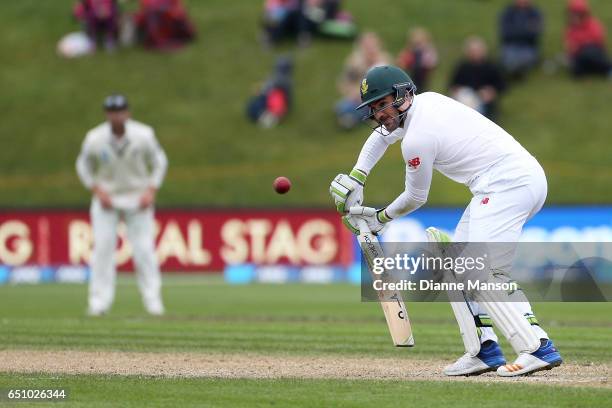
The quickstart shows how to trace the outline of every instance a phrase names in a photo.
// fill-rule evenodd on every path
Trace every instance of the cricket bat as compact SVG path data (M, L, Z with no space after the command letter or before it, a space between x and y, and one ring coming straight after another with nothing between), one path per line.
M408 314L403 300L400 291L381 290L377 292L393 342L396 347L410 347L414 346L414 340L411 326ZM385 257L382 248L376 236L371 233L366 221L358 216L354 216L357 221L360 232L358 240L364 256L368 264L368 269L373 279L380 279L380 276L373 273L373 263L375 258Z

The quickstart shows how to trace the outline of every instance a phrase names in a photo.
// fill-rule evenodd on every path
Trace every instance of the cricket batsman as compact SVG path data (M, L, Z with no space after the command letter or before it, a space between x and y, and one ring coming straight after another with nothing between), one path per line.
M163 315L164 309L161 294L161 277L154 250L155 227L154 222L154 208L155 196L162 183L167 167L167 158L159 144L151 127L131 119L126 97L118 94L107 96L103 105L107 121L92 129L87 134L76 163L77 172L83 185L93 193L90 211L94 240L89 287L88 315L98 316L108 312L114 300L116 272L114 256L117 245L117 227L121 219L127 227L127 236L132 247L138 285L146 311L152 315Z
M426 202L434 169L451 179L468 187L473 195L456 228L453 242L493 242L510 243L510 257L501 257L490 265L492 275L508 274L511 263L524 223L542 208L547 194L547 183L544 171L536 159L503 129L474 110L452 99L434 92L416 93L416 88L408 75L396 66L378 66L368 71L360 86L362 104L358 108L369 107L368 119L374 121L374 130L363 146L353 170L348 174L339 174L331 183L330 192L340 213L362 215L373 233L381 233L386 224L394 219L413 212ZM541 328L523 292L519 289L508 296L508 301L493 301L485 291L463 301L451 301L451 306L459 326L466 353L443 371L450 376L474 375L496 370L498 375L507 377L523 375L561 365L562 359L546 332ZM390 145L399 141L405 165L405 191L386 207L379 209L361 207L366 178ZM507 364L492 326L492 322L503 333L518 356L513 364ZM342 219L353 233L359 233L355 220L346 214ZM433 235L442 241L446 239L441 232L434 230Z

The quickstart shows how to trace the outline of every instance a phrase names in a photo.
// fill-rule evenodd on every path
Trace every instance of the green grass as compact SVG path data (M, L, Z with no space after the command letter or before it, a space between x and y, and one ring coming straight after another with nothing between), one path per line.
M0 105L3 115L0 131L0 206L84 206L90 198L76 178L73 164L86 131L102 120L99 103L106 94L119 90L129 95L136 118L154 125L170 159L170 169L158 202L163 206L190 205L225 206L330 206L326 185L338 172L350 170L367 132L363 129L347 133L338 131L333 122L332 107L337 96L334 84L351 47L349 43L316 41L310 48L296 52L296 110L281 127L271 130L261 130L244 120L244 105L255 84L266 77L276 54L263 52L256 40L261 1L186 1L200 33L197 43L177 53L155 54L138 49L122 50L113 55L101 54L77 60L63 60L54 53L56 44L61 35L79 28L69 17L72 0L1 2L0 7L1 84ZM610 83L597 79L575 82L561 71L551 75L538 72L504 96L502 124L542 161L549 179L549 203L612 203L610 162L608 150ZM441 63L432 80L433 90L443 92L454 61L460 56L463 39L470 34L479 33L495 46L495 18L505 0L485 1L399 1L377 8L368 0L345 2L361 28L378 31L394 56L403 44L405 33L413 23L430 28L440 50ZM377 167L368 184L368 202L385 205L403 189L403 167L397 147ZM552 57L561 51L564 2L540 2L546 16L546 33L543 43L545 57ZM463 204L469 195L466 189L436 175L430 197L430 204ZM272 193L270 182L280 173L294 180L294 191L282 198ZM605 0L590 1L605 26L612 27L612 4Z
M261 285L233 286L205 279L177 277L169 280L164 290L169 315L162 318L147 317L142 309L135 285L129 279L119 286L114 310L110 315L97 319L85 317L86 287L81 285L47 285L0 287L0 347L127 350L136 351L186 351L232 353L236 352L297 355L329 355L437 358L453 359L462 353L463 348L452 312L446 303L424 303L410 304L409 311L413 320L417 347L408 351L391 347L386 325L378 303L360 303L359 287L348 285ZM538 317L568 361L583 362L612 361L612 350L609 345L612 334L612 325L609 319L612 308L610 303L540 303L535 308Z
M449 305L442 303L409 304L409 308L415 332L416 348L400 349L392 347L379 304L360 302L359 287L350 285L262 285L230 286L215 278L172 276L165 279L164 295L169 314L161 319L146 316L140 304L135 282L130 278L120 277L115 305L111 315L99 318L85 318L86 285L46 285L0 286L0 349L99 350L155 352L242 353L283 356L380 357L403 359L454 359L464 351ZM495 406L506 401L522 406L604 406L612 397L610 390L514 384L459 382L275 379L269 380L186 378L168 378L43 374L0 374L0 389L12 387L31 388L58 387L70 390L69 406L209 406L233 407L252 406L376 406L385 405L428 406ZM535 306L539 319L552 337L567 363L588 364L612 361L610 316L612 305L608 303L542 303ZM502 343L507 353L511 353L509 345Z
M451 383L415 381L416 382L343 380L302 380L292 379L270 380L170 379L141 377L89 376L73 376L25 375L9 376L0 374L0 387L63 388L70 390L68 398L61 406L71 407L85 404L89 407L146 407L165 406L198 407L357 407L390 406L447 406L472 408L477 403L479 407L498 407L507 404L524 407L555 407L602 406L612 398L610 390L534 386L519 384L503 384ZM37 408L48 404L37 402L30 405ZM15 407L25 407L26 403L17 403Z

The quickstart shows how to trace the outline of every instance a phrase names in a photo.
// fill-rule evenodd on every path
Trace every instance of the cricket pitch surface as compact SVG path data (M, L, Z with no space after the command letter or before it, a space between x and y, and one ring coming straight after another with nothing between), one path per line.
M611 388L610 375L612 364L566 364L549 371L542 371L526 377L500 378L493 372L474 377L446 377L440 371L451 361L401 358L384 358L271 356L251 354L158 353L152 352L82 351L0 350L0 372L15 373L96 374L128 376L187 377L234 379L238 378L263 379L297 378L304 379L350 379L456 381L505 383L516 382L556 386L569 386Z

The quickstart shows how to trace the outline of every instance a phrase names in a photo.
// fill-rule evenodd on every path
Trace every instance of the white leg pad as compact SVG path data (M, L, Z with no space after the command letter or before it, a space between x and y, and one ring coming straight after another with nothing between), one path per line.
M474 318L466 302L459 302L450 302L454 314L459 326L460 331L465 348L466 353L473 357L475 357L480 351L481 345L477 329Z
M540 340L527 320L511 302L500 302L498 297L492 296L490 292L482 291L476 294L479 303L488 313L491 317L496 327L500 329L502 333L510 343L517 354L535 352L540 346Z

